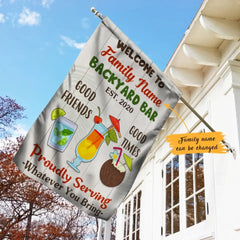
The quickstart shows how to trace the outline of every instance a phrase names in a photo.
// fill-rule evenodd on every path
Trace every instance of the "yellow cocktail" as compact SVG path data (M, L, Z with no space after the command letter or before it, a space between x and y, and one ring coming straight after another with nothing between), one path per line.
M104 139L104 138L95 128L88 136L88 137L81 141L77 148L77 152L80 157L86 161L91 161L94 157L95 156L100 145Z
M77 157L73 162L67 161L67 162L75 171L80 172L78 168L81 162L88 162L93 160L96 156L100 146L104 139L104 134L109 130L101 123L99 123L94 125L94 126L90 132L85 138L80 141L76 147L76 153Z

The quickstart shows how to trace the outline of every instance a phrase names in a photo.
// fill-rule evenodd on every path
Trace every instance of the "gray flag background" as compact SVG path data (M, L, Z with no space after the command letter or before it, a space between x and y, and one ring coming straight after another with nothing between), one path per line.
M28 176L44 184L89 214L104 219L109 219L128 193L145 158L155 138L171 112L163 104L169 104L173 109L182 93L174 86L141 50L112 23L106 16L99 25L77 58L67 76L51 100L42 112L31 128L15 157L14 161L21 171Z

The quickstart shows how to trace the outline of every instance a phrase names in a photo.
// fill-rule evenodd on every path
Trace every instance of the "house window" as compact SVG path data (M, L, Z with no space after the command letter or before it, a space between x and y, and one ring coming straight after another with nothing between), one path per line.
M206 187L205 183L212 184L208 181L206 181L207 176L204 173L204 169L205 165L209 166L209 162L204 163L204 157L203 153L196 153L192 154L170 156L164 163L163 165L164 173L163 171L164 182L163 189L165 193L163 197L163 206L164 212L162 220L163 222L162 234L167 238L176 239L179 237L178 232L191 227L196 226L196 232L201 230L208 223L199 224L206 220L209 213L208 204L206 200ZM208 178L210 181L209 175Z
M194 154L186 154L185 157L185 167L186 197L186 227L190 227L205 220L206 219L205 196L204 172L204 167L203 154L201 153L198 153Z
M142 191L137 192L139 193L134 194L132 198L125 204L124 211L124 235L123 239L126 240L140 240L140 225L141 205L141 201Z
M165 217L165 235L167 236L174 233L178 232L180 230L179 217L179 187L179 156L175 156L171 161L167 163L166 168L166 184L165 188L166 196Z
M132 233L132 240L139 240L140 238L139 234L140 232L140 214L141 200L141 196L142 192L140 191L134 196L133 203L133 216Z
M125 205L124 214L124 240L129 240L130 230L130 215L131 205L131 201L130 201Z

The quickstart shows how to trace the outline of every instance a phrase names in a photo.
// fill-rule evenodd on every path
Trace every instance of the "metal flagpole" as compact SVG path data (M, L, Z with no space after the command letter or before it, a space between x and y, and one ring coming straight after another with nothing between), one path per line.
M201 117L194 109L191 105L189 105L187 101L182 97L180 99L184 104L186 106L199 118L199 120L205 124L205 127L206 125L209 129L210 130L213 132L215 132L215 130Z
M94 14L102 20L103 20L103 15L99 12L93 7L92 6L91 10Z
M201 117L187 101L182 97L180 99L185 105L186 106L194 113L197 117L210 131L215 132L215 130ZM233 155L235 159L236 157L236 153L235 149L230 146L230 144L223 140L222 141L222 142ZM103 15L97 11L93 6L91 9L91 10L94 14L102 20L103 20Z
M197 117L210 131L215 132L215 130L201 117L189 103L182 97L180 99L184 104L186 106L190 109L190 111L194 113ZM230 144L223 140L222 141L222 142L233 155L235 159L236 155L235 149L230 146Z

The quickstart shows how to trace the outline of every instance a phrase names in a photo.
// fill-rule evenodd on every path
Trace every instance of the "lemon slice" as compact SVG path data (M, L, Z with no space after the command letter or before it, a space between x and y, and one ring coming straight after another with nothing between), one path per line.
M63 109L59 108L57 108L53 110L51 115L51 119L54 120L66 114L66 113Z

